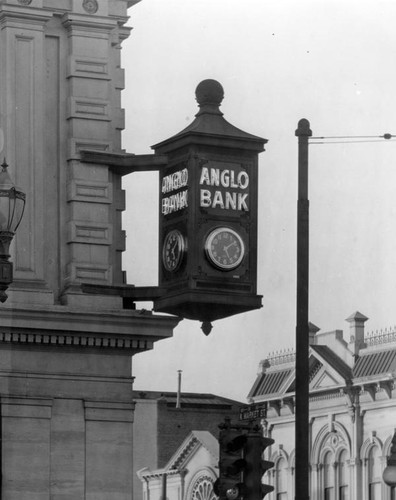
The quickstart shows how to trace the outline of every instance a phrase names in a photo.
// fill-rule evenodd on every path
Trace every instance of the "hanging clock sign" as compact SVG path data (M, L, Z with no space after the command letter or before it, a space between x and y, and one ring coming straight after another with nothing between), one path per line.
M155 152L168 157L168 164L160 169L159 190L159 285L166 291L154 304L155 310L202 321L206 324L215 320L261 307L261 296L257 295L257 219L258 153L264 150L265 139L246 133L227 122L218 108L224 95L221 85L213 80L206 80L197 86L196 94L200 109L194 121L180 133L154 146Z

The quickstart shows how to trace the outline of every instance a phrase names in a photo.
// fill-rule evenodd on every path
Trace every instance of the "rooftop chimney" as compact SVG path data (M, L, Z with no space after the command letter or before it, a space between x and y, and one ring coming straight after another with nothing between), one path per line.
M366 347L364 340L364 323L370 318L368 318L359 312L357 311L346 319L350 324L350 338L349 347L354 355L358 355L360 350Z
M309 345L315 345L317 342L316 337L316 333L321 329L312 323L310 322L308 323L309 329Z

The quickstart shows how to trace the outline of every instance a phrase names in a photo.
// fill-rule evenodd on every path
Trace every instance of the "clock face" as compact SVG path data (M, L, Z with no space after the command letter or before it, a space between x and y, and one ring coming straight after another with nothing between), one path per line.
M169 232L164 239L163 248L162 254L163 264L166 270L171 272L177 270L181 263L183 256L185 252L185 242L184 238L182 234L179 230L175 229Z
M205 244L205 248L206 254L211 264L223 270L230 270L234 269L240 265L245 254L245 247L241 237L235 230L225 227L219 227L212 231L207 238Z

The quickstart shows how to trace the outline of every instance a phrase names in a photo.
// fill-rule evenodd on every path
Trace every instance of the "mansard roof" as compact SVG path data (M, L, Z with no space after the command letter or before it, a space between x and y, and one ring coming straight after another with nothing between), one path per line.
M356 378L368 377L388 373L392 373L396 371L396 347L380 351L363 353L358 358L353 369L353 377Z
M282 385L289 375L290 376L295 369L290 368L269 373L259 374L248 396L249 398L258 395L262 395L275 394L281 392Z
M334 339L329 345L321 344L314 344L310 346L310 392L337 390L342 387L354 385L358 386L371 380L375 382L396 377L396 330L393 332L365 338L365 347L360 350L357 356L353 356L347 343L340 336L340 331L334 332ZM270 357L262 364L262 371L257 377L248 395L249 399L255 401L273 400L286 394L290 396L295 390L295 353L289 350L287 354ZM329 338L329 334L323 334L323 338Z

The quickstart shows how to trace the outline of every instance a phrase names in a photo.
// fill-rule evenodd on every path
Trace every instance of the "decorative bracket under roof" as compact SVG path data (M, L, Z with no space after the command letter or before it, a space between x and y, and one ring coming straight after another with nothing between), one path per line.
M381 390L382 389L386 394L389 400L390 399L392 398L392 390L394 389L395 385L393 380L386 380L388 381L383 381L378 383L378 386L377 391Z
M364 384L359 387L361 387L360 394L367 393L372 401L375 401L375 397L377 390L376 386L372 384L368 384L364 385Z
M282 401L282 406L283 406L288 408L291 414L294 414L295 404L294 398L293 397L289 397L287 398L283 398Z
M269 407L275 410L275 411L278 417L279 415L280 417L281 405L280 401L270 401L269 403Z

